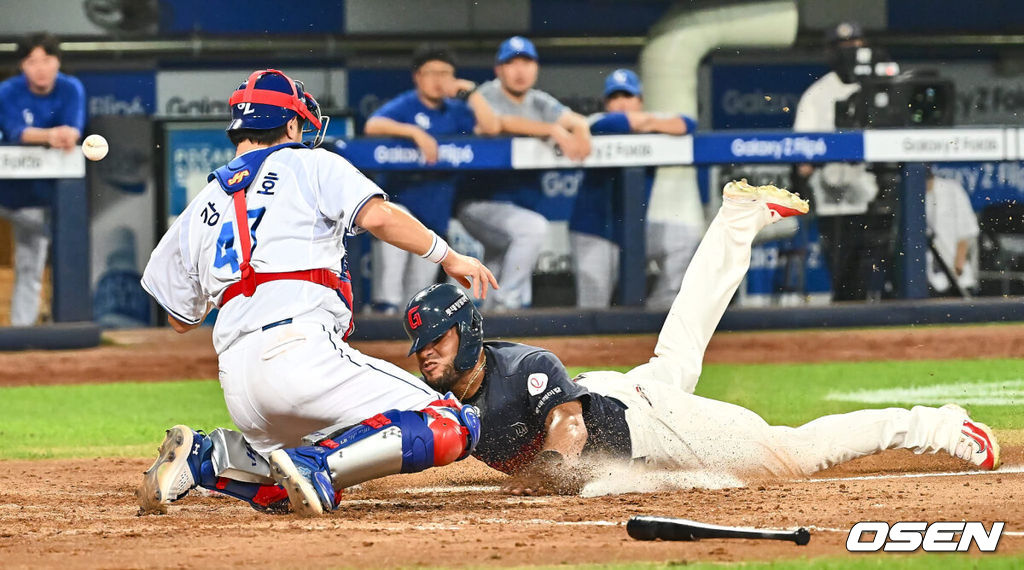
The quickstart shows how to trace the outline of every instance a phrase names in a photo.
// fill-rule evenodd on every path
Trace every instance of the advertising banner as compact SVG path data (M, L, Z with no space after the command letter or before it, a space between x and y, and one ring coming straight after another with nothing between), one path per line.
M88 72L76 73L75 77L82 81L87 97L87 112L90 117L113 115L131 116L138 115L153 115L156 110L156 77L154 71L135 71L101 72Z
M254 68L235 68L233 69L205 70L186 69L159 71L156 76L156 112L158 116L171 118L186 117L227 117L229 113L227 102L231 94L253 72ZM280 69L294 80L301 81L307 91L315 97L323 109L342 107L347 98L347 73L344 69L326 68L286 68Z
M208 175L214 170L230 161L235 155L235 149L224 133L223 128L218 129L209 122L200 123L172 123L167 125L164 151L165 155L168 225L206 185Z
M711 67L712 94L711 109L712 121L710 127L714 129L787 129L792 127L797 105L802 94L813 82L828 72L828 67L818 64L716 64Z

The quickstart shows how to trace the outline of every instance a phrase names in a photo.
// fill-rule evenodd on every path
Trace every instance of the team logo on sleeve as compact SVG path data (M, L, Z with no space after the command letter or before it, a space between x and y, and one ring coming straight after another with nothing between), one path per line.
M250 170L246 169L235 174L228 180L227 184L230 186L234 185L240 182L250 175Z
M548 383L548 376L543 373L534 373L529 376L527 381L528 387L528 393L532 396L536 396L545 391Z
M524 422L517 422L511 425L511 429L516 433L517 437L524 437L527 435L528 429Z
M411 329L417 329L422 323L422 319L419 310L420 306L418 305L413 307L408 311L407 316L408 324Z
M429 116L427 114L420 112L415 115L414 118L415 123L420 127L425 130L430 129L431 125L431 121Z

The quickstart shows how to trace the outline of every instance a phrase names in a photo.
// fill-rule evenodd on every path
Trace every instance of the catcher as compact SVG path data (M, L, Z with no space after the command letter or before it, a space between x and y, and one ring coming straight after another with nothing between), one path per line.
M999 464L999 447L990 428L969 418L960 406L876 409L822 417L799 427L771 426L755 413L739 406L694 395L706 346L750 263L752 241L759 230L776 220L808 212L808 202L785 190L769 186L753 187L743 181L726 184L722 205L695 254L661 332L651 361L628 372L588 372L572 380L554 354L535 347L509 342L484 342L481 316L465 293L450 284L434 285L418 293L407 305L404 324L425 381L438 392L452 391L459 401L479 407L483 429L474 455L496 469L514 475L505 489L513 494L576 493L586 481L589 459L616 459L662 469L726 473L745 480L766 477L803 477L840 463L893 448L911 449L918 453L944 451L981 469L996 469Z
M459 254L409 214L390 206L383 191L335 153L302 145L304 132L316 132L312 147L321 141L328 122L303 84L275 69L255 70L229 98L232 117L226 132L236 147L236 158L210 175L209 182L171 226L152 253L141 283L166 311L174 330L184 333L200 325L213 306L220 308L213 335L226 407L239 432L219 429L205 435L181 424L168 430L156 459L136 492L142 513L161 511L196 487L211 488L265 510L280 507L289 496L291 509L312 516L337 507L335 490L386 474L417 471L461 459L470 453L478 431L477 411L436 393L412 375L387 362L360 354L345 342L352 327L352 292L346 269L346 239L364 231L435 264L482 296L497 283L488 269L473 258Z

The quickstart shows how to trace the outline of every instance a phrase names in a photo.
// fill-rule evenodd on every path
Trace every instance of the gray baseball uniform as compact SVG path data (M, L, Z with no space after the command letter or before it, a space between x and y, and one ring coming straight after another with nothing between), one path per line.
M477 90L488 102L496 114L522 117L528 119L552 123L558 120L567 108L554 97L543 91L531 88L526 94L522 102L518 103L508 98L502 90L498 78L479 85Z
M531 277L547 233L548 223L545 216L522 205L536 199L539 192L537 172L502 172L495 176L477 176L475 184L464 190L470 195L457 211L457 218L467 231L484 246L484 261L503 285L488 296L484 309L513 309L531 306L532 300ZM495 79L481 85L477 90L498 115L507 115L551 123L557 121L567 108L551 95L531 88L519 104L503 94L499 81Z

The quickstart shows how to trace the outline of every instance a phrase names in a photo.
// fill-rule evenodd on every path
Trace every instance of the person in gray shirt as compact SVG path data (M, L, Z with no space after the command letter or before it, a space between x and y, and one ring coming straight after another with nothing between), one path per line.
M471 236L484 245L484 258L504 285L488 297L484 310L507 311L529 307L532 303L532 273L548 231L548 220L569 220L583 171L520 171L479 174L466 182L460 190L457 218ZM495 69L496 79L482 84L476 89L499 117L502 132L507 134L550 138L567 158L580 161L590 154L590 131L585 118L569 109L549 94L534 88L539 68L536 47L527 39L516 35L502 43L497 53Z

